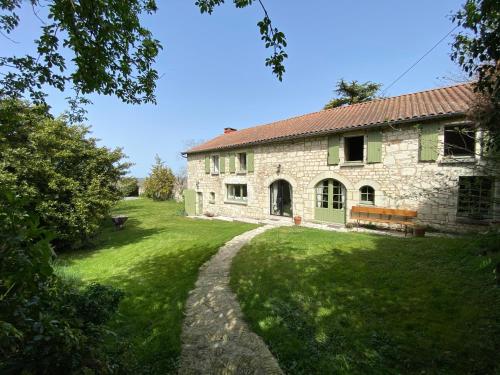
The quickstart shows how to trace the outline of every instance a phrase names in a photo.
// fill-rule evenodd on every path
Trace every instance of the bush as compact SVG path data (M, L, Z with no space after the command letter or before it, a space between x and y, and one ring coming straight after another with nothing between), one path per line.
M139 192L139 190L138 179L134 177L122 177L119 182L118 187L123 197L136 196L138 196Z
M155 165L153 165L152 170L150 174L146 179L144 183L144 195L149 198L156 200L167 200L172 198L175 181L175 177L172 171L169 167L165 166L162 160L156 155L155 161Z
M76 125L69 125L64 118L54 119L44 110L19 101L3 100L0 104L0 183L25 200L27 211L36 213L40 220L40 224L54 233L53 243L57 249L79 247L95 234L102 220L107 216L112 205L122 197L118 187L118 181L130 165L122 162L124 155L120 149L110 150L104 147L97 147L96 139L88 137L89 131L87 127Z
M111 340L116 348L120 346L116 339L103 325L117 309L122 293L112 288L94 284L86 288L84 292L80 292L56 277L50 264L52 253L50 245L51 233L40 227L38 216L27 212L22 206L26 203L0 185L0 280L0 374L111 374L126 370L105 349L104 340Z

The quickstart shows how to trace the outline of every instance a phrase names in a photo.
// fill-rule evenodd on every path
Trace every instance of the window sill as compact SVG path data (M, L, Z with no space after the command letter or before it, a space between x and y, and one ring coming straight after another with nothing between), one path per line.
M374 202L362 201L360 201L359 204L365 206L375 206Z
M247 171L239 171L235 174L240 175L246 175L247 173Z
M351 162L345 162L341 164L340 163L340 167L361 167L365 165L362 161L356 161Z
M445 157L439 161L439 164L463 164L468 163L468 164L472 163L476 163L477 160L473 157L467 156L463 156L465 157Z
M220 173L216 173L212 172L211 175L214 176L219 176Z
M229 204L242 205L247 206L247 201L228 200L225 200L224 202L225 204Z
M209 201L209 204L215 204L215 201Z

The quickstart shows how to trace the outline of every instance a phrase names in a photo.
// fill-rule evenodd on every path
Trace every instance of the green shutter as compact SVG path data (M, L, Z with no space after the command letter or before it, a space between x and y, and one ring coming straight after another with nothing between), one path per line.
M253 150L250 150L246 152L247 171L247 172L251 173L254 172L254 154Z
M225 162L226 156L225 154L221 154L219 157L219 163L220 173L225 173Z
M438 134L440 126L436 124L428 124L424 125L421 125L420 133L419 152L419 161L433 161L437 160L438 154Z
M210 173L210 156L205 156L205 173L208 174Z
M183 193L184 195L185 211L187 215L192 216L196 215L196 194L195 190L190 189L186 189Z
M233 153L231 153L229 159L229 172L231 173L235 173L236 169L235 164L235 154Z
M367 163L378 163L382 161L382 134L380 130L374 130L367 133Z
M339 163L339 136L337 135L333 135L328 137L328 155L327 164L330 165L335 165Z

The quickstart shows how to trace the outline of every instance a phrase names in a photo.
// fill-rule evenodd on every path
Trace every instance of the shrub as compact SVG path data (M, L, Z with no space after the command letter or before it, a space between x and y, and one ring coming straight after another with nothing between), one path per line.
M122 177L118 183L118 187L123 197L136 196L138 196L139 191L139 187L137 178L133 177Z
M0 280L0 374L77 374L110 374L124 371L120 364L105 349L104 340L110 340L119 346L114 336L103 325L111 316L117 308L122 293L112 288L93 284L86 288L84 292L80 292L56 277L50 264L52 253L50 245L51 233L39 227L39 219L35 214L29 213L22 207L26 203L0 185Z
M173 195L173 190L175 182L175 177L172 171L169 167L165 166L162 160L157 156L155 158L155 163L150 174L146 179L144 183L144 195L149 198L156 200L164 200L171 199Z
M25 200L27 211L37 213L41 225L51 230L55 237L53 243L58 249L79 247L95 234L103 218L107 216L112 205L122 197L117 185L119 180L130 165L121 161L124 155L120 149L111 150L97 146L96 139L88 137L89 128L79 125L69 125L64 118L53 119L45 110L19 101L3 100L0 104L0 182Z

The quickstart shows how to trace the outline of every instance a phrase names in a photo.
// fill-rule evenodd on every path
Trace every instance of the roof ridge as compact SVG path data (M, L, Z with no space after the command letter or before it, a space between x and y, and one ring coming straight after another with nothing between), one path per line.
M474 81L465 82L448 85L437 87L432 88L414 92L397 95L393 96L385 97L374 98L370 100L365 101L338 107L326 109L319 111L313 113L324 112L330 111L337 110L340 108L347 108L356 106L365 105L372 102L378 101L382 101L405 97L406 96L411 96L439 90L460 86L464 86L472 84Z
M411 93L407 93L393 96L389 97L380 98L376 98L366 101L338 107L328 109L324 109L300 115L298 115L279 120L273 121L269 123L264 123L244 128L231 133L232 134L249 129L260 127L268 126L287 121L297 119L314 115L320 113L333 111L346 108L351 108L357 106L366 105L373 102L380 101L385 101L398 98L435 91L458 86L464 86L469 85L474 81L465 82L427 89Z

